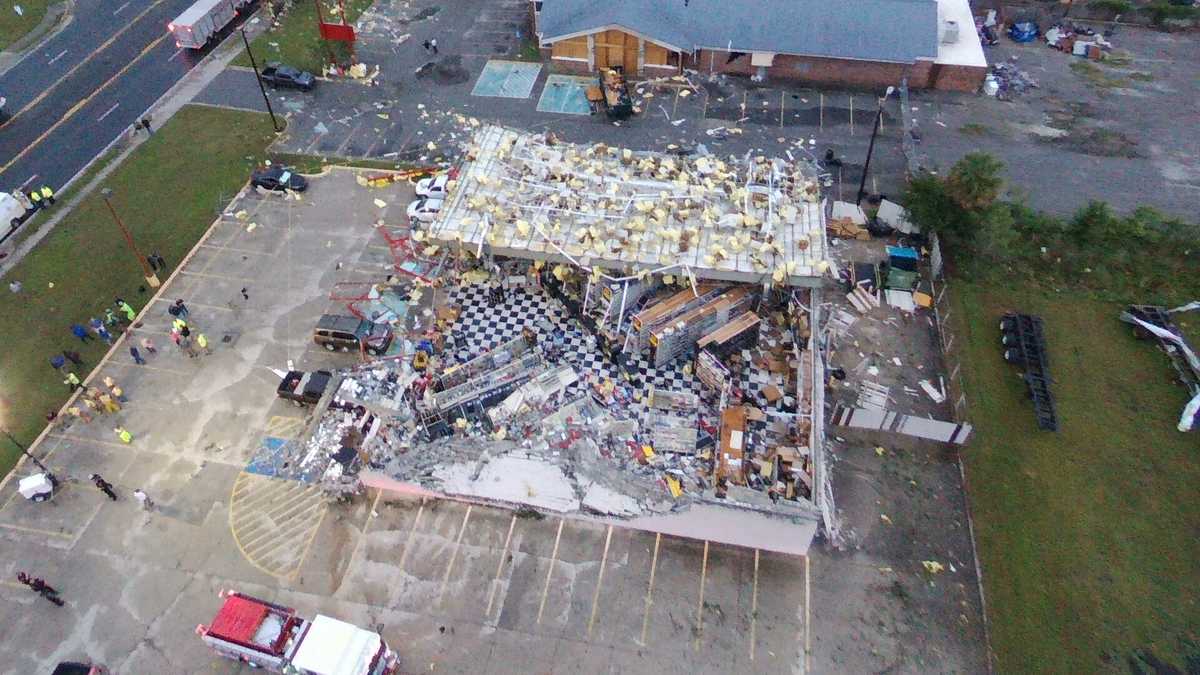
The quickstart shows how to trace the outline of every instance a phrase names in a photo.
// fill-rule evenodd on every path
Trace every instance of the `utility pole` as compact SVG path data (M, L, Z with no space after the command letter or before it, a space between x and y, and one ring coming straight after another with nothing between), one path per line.
M0 426L0 432L27 457L43 472L46 473L52 483L56 482L55 478L48 468L44 465L32 454L28 450L24 445L17 441L6 428Z
M269 114L271 118L274 130L277 134L284 130L280 125L275 115L263 82L255 59L248 40L244 27L240 27L240 32L246 48L246 51L251 61L254 72Z
M160 287L160 282L156 274L150 267L146 259L137 248L131 234L117 213L111 202L113 191L109 188L104 188L101 193L105 203L122 234L130 250L138 261L142 268L144 277L148 285L152 288Z
M888 86L883 97L879 98L878 105L877 114L874 121L873 129L869 144L868 151L864 165L858 193L856 201L856 205L861 205L861 202L866 195L865 186L876 138L881 125L883 110L882 106L887 99L893 92L895 88L892 86Z

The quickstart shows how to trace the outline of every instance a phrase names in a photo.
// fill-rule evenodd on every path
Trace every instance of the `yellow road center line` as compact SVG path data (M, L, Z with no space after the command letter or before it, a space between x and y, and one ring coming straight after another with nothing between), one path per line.
M90 56L78 63L31 101L2 123L0 123L0 129L4 128L47 97L54 89L71 76L79 69L98 56L143 17L167 0L158 0L132 19L119 31L94 50Z
M606 566L606 562L613 531L613 526L609 525L607 530L604 547L596 588L594 592L591 614L589 620L587 633L589 637L591 636L597 613L599 599Z
M436 606L440 606L443 599L454 564L457 557L473 505L468 504L456 538L455 544L444 574Z
M704 543L704 551L702 563L702 572L700 580L698 607L696 621L697 627L696 632L695 649L699 650L703 627L704 594L707 570L707 560L709 552L709 543L706 539Z
M645 607L643 625L639 644L644 646L646 642L646 637L648 629L649 615L650 609L652 605L652 594L654 586L655 577L661 539L661 533L656 533L651 569L647 593L645 597Z
M557 557L562 532L565 521L564 519L560 519L553 549L539 606L536 623L540 624L542 620L543 614L547 599L549 586Z
M752 596L751 619L749 641L750 641L749 660L754 661L756 643L755 645L757 610L757 589L759 572L760 550L755 549L754 556L754 572L752 590Z
M423 497L406 541L405 546L398 564L398 568L402 573L404 570L404 565L409 552L411 550L416 531L424 510L426 499Z
M10 167L25 156L71 118L85 105L114 81L126 73L133 65L170 35L165 34L152 42L127 64L86 97L74 105L67 113L27 146L0 169L0 173L7 171Z
M490 616L495 596L495 594L507 555L508 550L517 519L515 513L511 519L503 550L501 551L497 567L496 573L489 591L488 603L485 612L485 618Z

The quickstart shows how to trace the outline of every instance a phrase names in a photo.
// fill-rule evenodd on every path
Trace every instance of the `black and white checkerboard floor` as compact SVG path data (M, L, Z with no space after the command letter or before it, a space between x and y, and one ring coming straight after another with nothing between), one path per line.
M489 286L482 284L456 287L448 290L448 302L459 306L461 311L453 327L453 334L459 334L473 357L517 337L527 326L538 333L539 341L552 339L552 330L561 329L563 336L563 359L575 367L581 379L567 390L567 399L574 398L583 393L588 383L609 380L624 382L619 369L602 354L592 338L570 319L561 304L536 287L508 290L502 302L494 306L489 303ZM694 375L684 372L686 361L681 359L661 367L655 367L643 352L635 360L640 386L640 400L627 406L628 416L643 421L647 410L643 400L651 385L656 389L702 394L702 386ZM736 373L737 383L750 401L761 401L761 389L772 382L772 375L748 365Z

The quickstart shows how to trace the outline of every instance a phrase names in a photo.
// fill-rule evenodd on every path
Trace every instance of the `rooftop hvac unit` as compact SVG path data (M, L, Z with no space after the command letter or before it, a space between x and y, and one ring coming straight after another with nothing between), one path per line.
M958 41L959 35L959 26L957 21L949 20L945 20L942 24L942 35L941 42L944 44L952 44Z

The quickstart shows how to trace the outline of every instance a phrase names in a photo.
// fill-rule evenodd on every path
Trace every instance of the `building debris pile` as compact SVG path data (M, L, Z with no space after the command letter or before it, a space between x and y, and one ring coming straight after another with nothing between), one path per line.
M681 159L596 146L579 148L489 127L480 131L437 220L411 232L394 274L353 300L356 312L390 323L398 338L386 355L340 372L317 408L304 462L327 462L329 479L365 468L441 494L565 513L582 512L619 517L675 512L699 502L811 522L821 517L824 368L814 326L825 249L822 209L816 184L804 167L773 159ZM393 228L379 228L390 244L398 238Z

